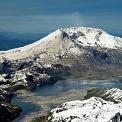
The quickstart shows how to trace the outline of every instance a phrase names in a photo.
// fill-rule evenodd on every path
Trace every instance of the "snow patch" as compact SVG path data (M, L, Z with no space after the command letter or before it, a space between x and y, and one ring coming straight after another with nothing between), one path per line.
M108 96L105 98L110 99L111 99L111 98L117 102L122 102L122 90L121 90L117 88L111 88L113 89L106 90L104 94L101 96L105 96L103 95Z

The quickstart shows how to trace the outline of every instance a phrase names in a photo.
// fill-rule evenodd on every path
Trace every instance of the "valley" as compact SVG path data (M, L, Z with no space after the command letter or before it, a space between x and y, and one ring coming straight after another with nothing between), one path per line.
M52 109L61 104L65 102L76 100L82 100L90 98L89 95L90 90L92 90L94 91L98 89L101 90L110 89L114 87L117 88L122 88L122 84L118 81L114 80L104 80L96 81L98 80L88 81L83 81L78 79L74 79L68 78L67 79L60 81L60 80L52 86L48 85L43 87L38 88L34 91L30 93L26 92L25 91L22 95L20 91L17 96L12 100L14 105L18 105L22 106L23 110L22 114L16 119L15 118L14 122L23 121L31 121L33 118L38 117L47 113ZM93 92L91 92L91 96L95 95L95 93ZM30 107L28 109L28 106L26 107L27 103ZM33 105L33 111L31 111L31 108ZM30 110L25 114L27 115L23 114L28 110ZM24 103L25 105L25 106L23 105ZM97 94L97 91L96 92ZM39 110L40 109L42 110Z

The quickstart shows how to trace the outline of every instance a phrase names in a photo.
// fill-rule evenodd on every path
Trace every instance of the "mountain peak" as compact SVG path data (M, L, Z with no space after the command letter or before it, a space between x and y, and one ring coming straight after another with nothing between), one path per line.
M72 27L70 28L61 28L60 30L63 32L67 33L68 36L73 40L83 46L99 47L104 48L113 48L111 49L121 48L122 46L122 39L118 37L113 36L100 29L88 27Z
M104 30L88 27L72 27L70 28L62 28L57 30L45 37L33 43L26 46L10 50L6 51L1 51L0 53L0 57L4 57L12 60L17 59L27 58L27 57L35 55L39 55L42 57L54 57L55 59L55 55L59 54L63 55L65 54L80 55L84 52L83 49L84 47L99 48L116 49L120 49L122 46L122 40L121 38L110 35L103 31Z

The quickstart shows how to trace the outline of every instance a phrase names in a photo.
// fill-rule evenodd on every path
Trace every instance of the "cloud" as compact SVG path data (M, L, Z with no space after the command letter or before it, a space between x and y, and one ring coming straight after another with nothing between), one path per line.
M77 26L82 26L83 24L83 20L79 13L75 12L75 13L68 14L52 15L41 15L35 16L37 15L33 16L6 16L0 17L0 30L3 30L1 29L8 31L6 30L17 31L24 32L22 31L28 32L30 31L35 32L33 31L37 32L40 31L44 32L48 32L54 30L58 28L64 27Z
M63 0L59 1L55 0L50 1L48 0L20 0L22 1L15 0L9 1L11 0L0 0L0 31L4 31L25 32L51 32L57 29L57 28L73 26L89 26L96 27L111 31L118 31L122 32L122 23L121 25L122 19L122 0L116 0L118 1L112 0L83 0Z
M111 15L110 13L108 17L108 14L100 14L100 13L93 15L85 15L78 12L71 12L73 13L59 14L55 14L37 15L32 15L24 16L26 15L20 16L0 16L0 30L4 31L21 32L36 32L49 33L56 30L56 29L65 27L78 26L89 26L93 27L100 28L111 33L118 32L122 32L122 26L121 24L122 16L118 14L117 16L117 14L113 17L112 13Z

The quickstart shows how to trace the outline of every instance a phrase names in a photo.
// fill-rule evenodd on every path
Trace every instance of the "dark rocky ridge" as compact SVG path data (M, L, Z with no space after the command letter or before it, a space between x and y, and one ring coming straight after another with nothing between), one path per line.
M19 107L14 106L10 104L10 102L12 97L12 93L6 91L2 89L0 89L0 121L3 122L8 122L13 120L17 117L19 116L19 115L22 111L23 110Z

